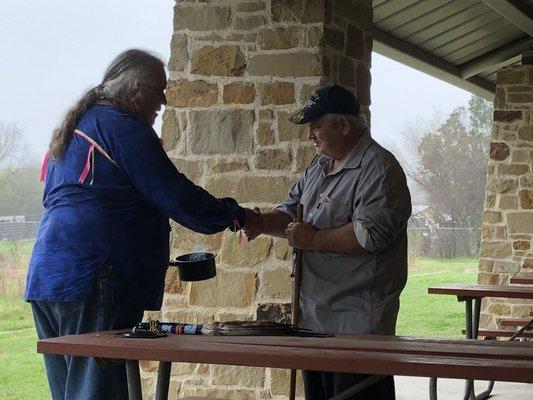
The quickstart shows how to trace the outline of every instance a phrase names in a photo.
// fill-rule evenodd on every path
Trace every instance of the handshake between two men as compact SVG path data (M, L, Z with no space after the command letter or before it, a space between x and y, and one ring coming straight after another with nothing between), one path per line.
M252 240L262 234L265 234L277 237L287 238L289 245L301 250L305 250L344 253L361 253L366 251L359 244L356 239L353 225L350 221L344 225L335 228L321 229L317 228L310 222L295 222L294 218L287 213L277 209L263 213L257 208L252 209L246 208L246 222L243 230L246 235L248 240ZM292 210L293 207L286 207L288 212L296 214L296 207Z
M254 209L245 209L246 213L246 222L243 229L249 241L254 239L260 235L265 234L278 237L287 238L290 245L302 250L313 250L315 246L315 242L318 230L310 223L298 222L294 222L292 218L287 214L278 210L274 210L263 214L256 206Z

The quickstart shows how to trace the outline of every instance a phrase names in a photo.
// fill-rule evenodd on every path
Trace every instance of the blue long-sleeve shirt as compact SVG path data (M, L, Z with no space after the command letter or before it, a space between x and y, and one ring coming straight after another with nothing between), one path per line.
M115 164L95 150L93 169L84 183L79 183L80 175L86 164L90 143L81 136L74 135L60 161L48 160L44 193L45 212L41 221L30 263L24 296L26 300L57 301L78 301L88 298L99 269L109 261L113 267L115 294L131 304L149 309L159 309L162 302L165 275L169 256L169 218L192 230L207 234L218 232L233 226L234 217L243 226L245 217L243 209L231 198L217 199L193 183L178 171L167 156L151 126L135 116L109 105L93 105L79 121L77 128L99 144Z

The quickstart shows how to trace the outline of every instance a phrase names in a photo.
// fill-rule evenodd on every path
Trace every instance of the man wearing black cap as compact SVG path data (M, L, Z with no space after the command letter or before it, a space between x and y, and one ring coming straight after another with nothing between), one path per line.
M339 85L323 86L311 95L302 109L288 119L295 124L309 124L308 138L314 143L317 155L290 190L286 199L272 211L262 214L262 226L254 230L245 230L250 240L263 233L288 238L290 244L302 250L303 267L300 297L300 326L317 331L328 332L394 335L399 304L399 297L407 279L407 221L411 213L411 203L404 173L394 156L373 140L353 94ZM326 400L365 379L366 375L310 371L304 371L304 384L307 400ZM349 400L390 400L395 398L393 377L387 377L353 396ZM294 222L298 203L304 204L304 223Z

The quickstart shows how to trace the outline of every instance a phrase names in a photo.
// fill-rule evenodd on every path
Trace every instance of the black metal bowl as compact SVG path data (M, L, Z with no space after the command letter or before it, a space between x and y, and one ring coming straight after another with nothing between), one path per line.
M190 253L179 256L169 262L169 266L177 266L178 268L180 280L185 281L199 281L209 279L216 276L215 260L216 254L203 252L196 252L194 253Z

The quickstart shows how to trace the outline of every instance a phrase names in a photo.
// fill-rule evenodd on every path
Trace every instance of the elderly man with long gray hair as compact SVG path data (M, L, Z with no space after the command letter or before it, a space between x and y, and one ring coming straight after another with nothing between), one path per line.
M261 214L262 224L244 228L250 240L262 233L287 238L290 245L302 250L302 277L300 296L300 326L321 332L380 334L394 334L400 295L407 279L407 222L411 212L410 196L403 170L393 155L373 140L354 95L341 85L323 86L310 96L303 108L288 119L295 124L309 124L308 136L318 153L290 190L285 200L271 212ZM305 400L326 400L344 391L368 377L364 375L313 371L304 371ZM391 400L395 398L393 377L386 377L357 394L350 396L350 400ZM304 222L294 222L298 203L304 205Z
M166 76L163 62L153 54L133 48L118 55L107 68L101 83L86 93L67 113L61 125L54 131L40 178L45 181L44 198L45 211L39 229L28 272L25 297L31 304L39 339L96 331L129 328L141 321L144 310L157 310L161 307L169 255L169 218L194 231L209 234L254 223L255 213L241 208L233 198L216 198L194 184L178 171L166 154L152 126L165 98ZM94 360L88 358L45 355L45 364L53 400L128 399L125 368L122 364L100 369Z

